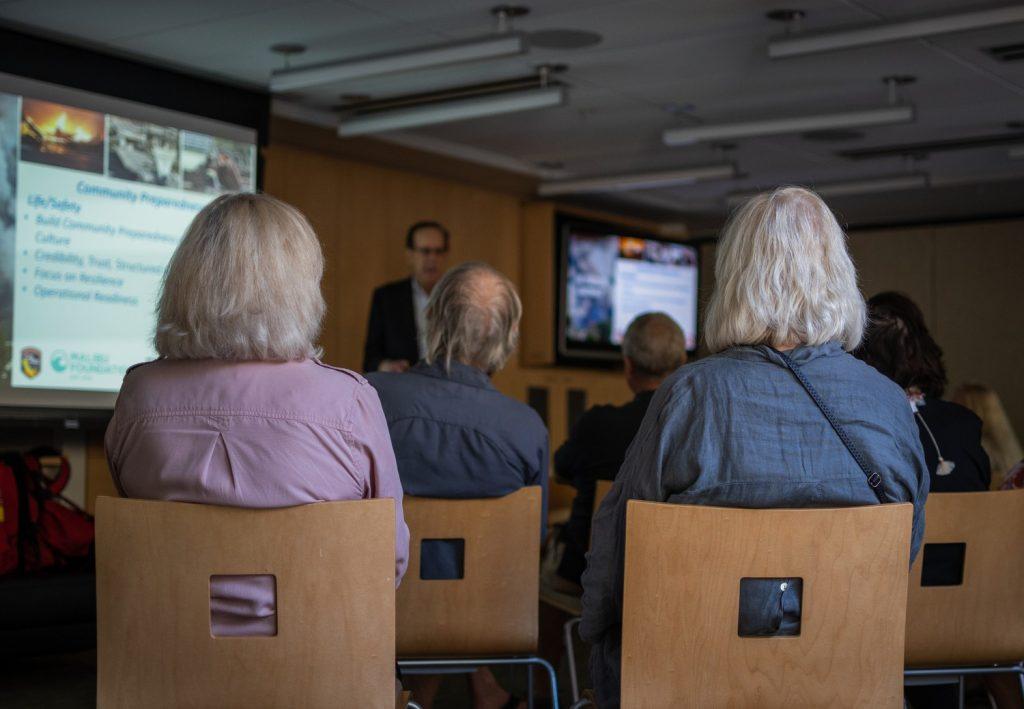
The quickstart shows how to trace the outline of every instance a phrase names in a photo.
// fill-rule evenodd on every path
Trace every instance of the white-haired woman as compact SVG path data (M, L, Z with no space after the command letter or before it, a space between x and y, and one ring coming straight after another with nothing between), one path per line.
M901 388L848 353L861 341L866 307L857 287L855 270L846 250L844 234L829 209L814 193L798 188L784 188L752 198L732 219L718 244L715 289L708 309L705 338L712 355L681 368L659 387L616 480L594 520L592 546L584 576L582 635L592 644L591 673L601 708L619 706L619 692L625 513L628 499L747 508L840 507L910 500L915 506L911 554L916 554L923 534L923 510L929 479L914 418ZM765 583L743 599L741 619L744 634L772 635L797 623L800 610L795 584ZM862 468L798 378L797 371L809 383L860 452Z
M402 491L387 426L377 394L360 375L319 363L316 344L325 307L320 288L324 262L319 243L305 216L292 207L267 195L233 194L217 198L197 214L169 264L159 300L155 347L161 358L128 370L106 436L106 451L114 481L123 496L255 508L275 508L322 501L388 497L396 500L396 584L407 566L408 534L401 508ZM259 577L211 582L211 624L214 635L273 635L277 631L273 578Z

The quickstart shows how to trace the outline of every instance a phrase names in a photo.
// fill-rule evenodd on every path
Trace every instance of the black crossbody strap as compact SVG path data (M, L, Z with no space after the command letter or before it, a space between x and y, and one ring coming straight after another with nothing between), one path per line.
M887 504L887 500L882 477L876 472L872 471L865 458L833 414L793 360L785 353L775 350L778 355L800 383L826 418L867 478L867 482L881 504Z

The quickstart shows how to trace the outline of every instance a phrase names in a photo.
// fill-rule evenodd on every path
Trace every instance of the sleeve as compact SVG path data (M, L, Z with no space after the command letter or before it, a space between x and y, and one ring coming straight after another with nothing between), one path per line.
M120 496L126 497L120 481L120 450L123 444L123 438L121 434L120 420L116 406L114 412L107 426L104 437L104 449L111 478Z
M363 371L368 372L376 371L385 357L385 307L383 301L384 292L382 288L377 288L373 293L364 350Z
M991 490L993 473L990 459L982 444L983 422L976 416L972 416L974 425L972 426L967 446L967 454L977 469L982 486L982 490Z
M396 527L395 534L395 556L396 562L395 575L396 587L400 582L408 565L409 541L409 531L404 519L402 506L403 492L387 424L376 390L367 383L360 387L356 399L356 408L350 420L354 423L351 434L356 454L362 454L365 476L364 480L365 498L391 498L395 500Z
M627 503L630 499L662 501L668 498L662 480L666 469L678 467L669 458L678 455L670 449L678 422L669 420L674 412L675 387L663 385L653 399L611 488L593 519L591 548L587 555L587 565L582 580L583 587L581 637L591 644L598 642L611 630L621 624ZM677 437L686 445L690 444L687 437Z

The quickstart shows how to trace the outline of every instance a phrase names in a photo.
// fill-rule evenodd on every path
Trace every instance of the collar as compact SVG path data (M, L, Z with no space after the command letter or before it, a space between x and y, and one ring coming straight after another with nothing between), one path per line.
M836 341L832 341L819 345L801 345L786 353L797 365L804 365L814 360L824 357L833 357L843 355L844 351L840 343ZM731 358L750 361L761 360L766 360L782 366L786 366L774 349L766 345L757 345L755 346L737 346L726 350L722 354Z
M438 362L429 365L426 361L419 361L409 372L421 375L450 381L461 384L489 390L495 390L490 378L482 371L476 368L453 360L450 365L450 369L447 373L442 364Z
M414 298L421 298L425 300L429 299L429 295L418 282L414 277L410 277L411 285Z

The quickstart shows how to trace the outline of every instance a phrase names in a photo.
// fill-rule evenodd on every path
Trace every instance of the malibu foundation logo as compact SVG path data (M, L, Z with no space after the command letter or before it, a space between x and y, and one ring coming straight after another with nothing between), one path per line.
M22 349L20 359L21 369L24 375L31 379L39 375L42 364L42 353L38 348L32 347L26 347Z
M63 350L56 350L51 357L51 366L55 372L60 373L64 372L68 366L68 354Z

